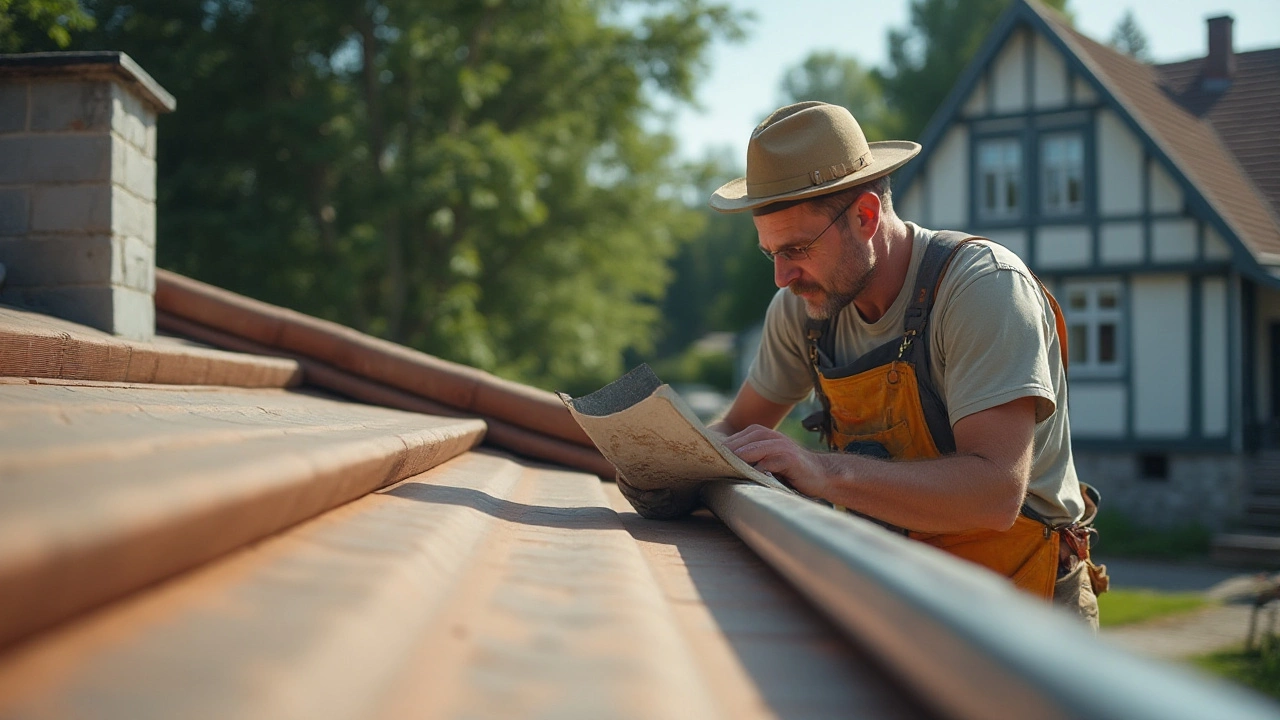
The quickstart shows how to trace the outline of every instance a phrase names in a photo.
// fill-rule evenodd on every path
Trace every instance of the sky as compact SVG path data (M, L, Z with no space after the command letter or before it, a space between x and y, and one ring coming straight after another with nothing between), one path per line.
M908 26L908 0L723 0L736 9L754 11L757 19L748 26L748 38L740 43L717 42L710 55L711 71L698 87L697 100L702 109L677 110L671 125L679 140L683 156L701 159L709 149L730 147L734 158L745 158L746 143L754 126L779 103L779 85L783 73L814 51L831 50L855 58L866 67L884 66L888 56L886 38L888 29ZM1077 30L1105 43L1126 11L1131 10L1147 38L1149 51L1156 62L1166 62L1204 56L1207 46L1206 18L1227 14L1233 16L1236 51L1280 46L1280 0L1068 0L1067 9L1074 14Z

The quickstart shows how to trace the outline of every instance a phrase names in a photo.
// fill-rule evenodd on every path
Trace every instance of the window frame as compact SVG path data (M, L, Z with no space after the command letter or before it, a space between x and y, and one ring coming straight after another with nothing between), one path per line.
M1028 196L1026 144L1023 134L1010 134L986 135L974 138L974 159L972 166L975 214L980 221L987 223L1009 223L1022 221L1027 215L1027 205L1026 200ZM1013 179L1017 181L1017 203L1015 207L989 210L986 204L986 185L988 174L983 163L984 155L984 148L996 145L1002 145L1014 148L1017 152L1016 162L1003 165L996 170L1005 173L1006 180L1008 172L1013 171ZM1002 195L1001 188L996 188L996 200Z
M1043 130L1036 133L1038 196L1038 214L1043 217L1060 218L1072 218L1084 216L1087 205L1087 146L1085 134L1082 130L1073 128ZM1061 206L1050 206L1048 194L1050 190L1049 171L1057 168L1051 165L1046 155L1049 141L1068 139L1074 139L1080 155L1072 163L1069 158L1066 169L1067 175L1064 190L1069 196L1070 178L1070 171L1076 171L1079 185L1079 193L1075 203Z
M1105 378L1122 378L1127 368L1127 300L1125 283L1119 278L1071 278L1058 283L1058 296L1067 329L1069 366L1068 373L1070 377ZM1107 325L1113 326L1114 336L1112 340L1114 360L1103 362L1099 356L1101 346L1102 328ZM1077 359L1078 342L1073 342L1073 327L1084 327L1086 338L1083 359ZM1100 298L1105 294L1113 295L1115 300L1113 307L1103 307ZM1073 301L1076 294L1082 294L1086 300L1084 308L1076 308Z

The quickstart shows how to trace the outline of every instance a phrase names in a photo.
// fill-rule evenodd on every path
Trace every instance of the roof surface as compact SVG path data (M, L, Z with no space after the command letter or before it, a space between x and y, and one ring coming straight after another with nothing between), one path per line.
M1229 86L1222 90L1214 90L1202 82L1205 58L1154 66L1160 81L1171 98L1190 114L1210 124L1264 197L1269 201L1273 214L1280 213L1280 48L1236 53L1236 70Z
M541 394L304 316L164 276L161 315L235 347L249 344L293 359L199 349L185 342L125 343L75 325L0 308L0 630L0 717L241 718L509 717L599 718L820 717L923 718L1207 717L1218 709L1240 718L1276 716L1273 704L1185 677L1100 645L1082 626L990 573L845 513L759 485L709 481L702 494L710 511L675 524L640 520L612 484L591 474L475 446L505 426L505 443L591 465L592 457L550 413L569 413ZM309 384L312 379L391 402L441 411L409 412L333 398ZM1091 657L1091 662L1062 674L1060 656Z

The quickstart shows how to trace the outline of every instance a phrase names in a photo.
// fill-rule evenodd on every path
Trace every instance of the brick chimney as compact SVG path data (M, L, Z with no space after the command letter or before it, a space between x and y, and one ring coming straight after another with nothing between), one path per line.
M150 340L154 335L156 143L156 115L174 110L176 101L127 55L119 52L0 54L0 264L5 269L0 301L54 315L132 339Z
M1203 73L1204 90L1223 91L1230 87L1236 68L1236 62L1233 46L1233 17L1224 15L1208 19L1208 54L1205 61Z

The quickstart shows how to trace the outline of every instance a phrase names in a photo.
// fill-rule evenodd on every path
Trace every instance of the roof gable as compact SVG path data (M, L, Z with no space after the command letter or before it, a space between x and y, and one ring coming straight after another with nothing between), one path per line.
M921 136L925 156L900 171L898 181L905 191L924 167L947 130L992 63L1020 28L1029 28L1059 50L1075 76L1082 78L1108 107L1116 113L1171 174L1185 192L1187 200L1233 247L1235 260L1243 271L1273 282L1280 276L1280 218L1212 126L1184 109L1163 90L1158 69L1140 62L1076 32L1063 17L1031 0L1016 0L994 25L983 44Z

